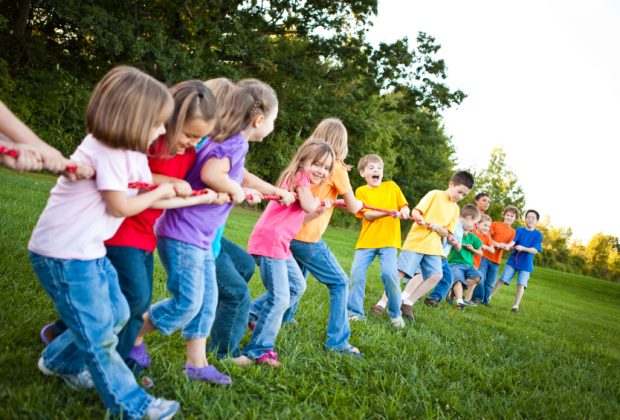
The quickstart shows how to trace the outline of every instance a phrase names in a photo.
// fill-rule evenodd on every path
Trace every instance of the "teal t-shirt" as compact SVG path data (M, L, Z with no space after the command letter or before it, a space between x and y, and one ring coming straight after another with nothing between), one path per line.
M448 262L451 264L463 264L471 266L474 266L473 261L473 253L469 250L465 248L461 247L460 251L455 251L453 247L448 256ZM468 244L473 246L475 249L479 249L482 245L482 241L475 235L471 233L465 234L462 239L462 245Z

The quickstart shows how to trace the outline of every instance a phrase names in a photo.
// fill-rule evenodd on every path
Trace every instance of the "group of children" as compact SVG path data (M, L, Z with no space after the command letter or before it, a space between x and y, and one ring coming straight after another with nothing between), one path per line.
M531 210L526 215L526 226L508 235L514 217L498 227L471 205L459 209L457 203L473 189L474 179L468 172L456 172L445 191L430 191L411 211L400 188L392 181L383 182L383 162L377 154L364 156L357 167L367 184L353 193L347 170L347 130L339 119L325 118L297 151L274 185L244 169L250 142L260 142L272 132L278 112L277 94L267 84L252 78L234 83L225 78L184 81L169 88L134 67L120 66L111 70L95 87L86 110L86 137L69 160L39 140L20 146L13 138L25 137L27 127L3 139L20 152L10 160L3 155L4 164L18 170L46 169L67 175L59 178L28 242L30 260L41 285L50 296L61 319L44 327L40 335L46 346L37 364L43 374L59 376L75 389L96 388L109 411L131 418L165 419L179 411L179 402L151 396L146 390L153 382L148 376L135 376L152 362L143 338L156 330L167 336L180 329L187 348L182 372L191 380L230 386L231 378L208 363L206 349L241 366L257 363L273 367L282 365L274 346L282 324L296 322L294 316L310 273L329 289L330 302L325 349L357 357L363 355L350 341L350 320L364 319L365 272L378 254L386 296L371 310L380 314L387 306L392 325L404 328L403 316L413 319L413 304L434 288L426 303L441 301L451 288L459 306L469 304L474 285L483 279L472 298L487 303L496 290L493 285L502 249L514 249L499 283L506 284L518 273L517 309L542 236L534 228L539 214ZM345 210L363 219L349 279L322 237L328 226L336 197L342 196ZM245 201L255 205L267 194L274 195L252 231L246 251L222 236L232 206ZM154 253L156 247L166 274L169 297L152 304ZM251 302L248 284L257 263L265 293ZM400 219L412 217L415 223L401 248ZM253 332L243 351L239 347L248 325ZM478 273L471 256L483 253ZM139 193L130 183L150 186ZM400 281L408 281L402 294Z

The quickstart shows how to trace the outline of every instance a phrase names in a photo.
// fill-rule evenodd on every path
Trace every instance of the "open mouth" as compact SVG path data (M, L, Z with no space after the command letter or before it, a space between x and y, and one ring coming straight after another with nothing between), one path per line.
M380 176L378 175L372 175L371 179L376 182L379 182L380 180Z

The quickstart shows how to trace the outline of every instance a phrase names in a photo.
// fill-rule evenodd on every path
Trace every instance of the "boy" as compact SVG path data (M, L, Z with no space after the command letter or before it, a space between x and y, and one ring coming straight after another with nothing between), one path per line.
M463 199L471 190L474 184L474 178L469 172L461 171L453 175L446 190L433 190L425 195L412 212L412 216L418 220L412 227L402 247L397 266L400 277L413 277L419 270L423 274L423 283L410 281L404 291L403 296L411 295L401 305L402 316L414 320L413 306L418 299L423 296L436 285L442 277L442 267L441 258L443 254L441 237L447 237L453 234L458 221L459 213L459 208L456 203Z
M481 284L475 288L473 295L473 301L481 304L489 305L489 298L496 282L502 255L504 250L510 249L510 244L515 237L516 232L511 226L519 216L519 210L515 207L509 204L503 211L504 222L492 222L489 232L495 252L491 253L487 251L483 251L483 257L480 264L479 269L481 276Z
M474 266L473 259L473 255L477 254L482 255L481 247L483 242L475 235L471 232L473 227L480 219L480 214L478 209L473 205L465 205L461 211L460 222L463 227L463 234L461 246L459 248L453 247L447 258L452 273L453 281L452 289L456 300L456 306L460 309L464 309L465 305L463 298L463 290L470 288L480 281L480 274Z
M485 251L491 254L494 254L495 250L491 239L489 235L490 227L492 223L492 219L486 214L482 214L479 222L475 226L473 233L475 235L480 239L482 243L479 252L474 253L473 258L474 268L479 269L483 254ZM465 305L470 306L478 306L471 300L476 286L475 284L467 289L467 293L465 299Z
M516 231L516 235L513 242L510 244L513 250L505 266L499 282L494 289L489 299L493 297L502 285L509 285L515 274L517 274L517 289L513 306L512 311L519 312L519 305L528 282L530 274L533 270L533 261L536 254L542 252L542 233L534 228L539 220L539 213L534 210L527 210L525 217L525 227L519 227Z
M405 325L400 312L401 301L399 280L396 268L398 248L400 250L401 238L399 217L405 218L409 217L410 212L407 201L397 184L392 181L382 182L383 172L383 161L378 155L369 154L362 157L358 164L359 173L366 181L366 185L357 188L355 195L357 199L370 206L388 209L399 209L391 215L363 208L356 216L362 219L362 228L356 245L356 249L352 265L350 279L351 284L347 307L350 320L364 320L365 316L363 305L367 269L378 254L381 270L381 277L387 295L389 299L388 312L393 326L402 329Z

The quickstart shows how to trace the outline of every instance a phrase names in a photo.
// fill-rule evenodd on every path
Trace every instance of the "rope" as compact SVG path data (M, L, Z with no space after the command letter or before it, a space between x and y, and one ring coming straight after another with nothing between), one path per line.
M19 153L17 150L9 148L5 146L0 146L0 154L4 154L14 158L16 159L19 157ZM69 172L74 174L77 173L77 166L75 165L68 165L65 167L65 171Z

